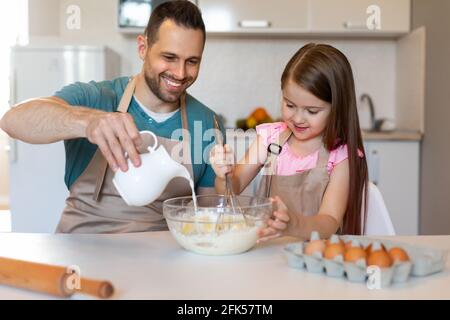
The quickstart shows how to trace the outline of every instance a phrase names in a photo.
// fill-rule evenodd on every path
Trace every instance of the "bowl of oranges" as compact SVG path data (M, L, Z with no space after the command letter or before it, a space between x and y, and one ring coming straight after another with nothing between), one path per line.
M268 113L264 107L257 107L247 118L243 119L238 119L236 122L236 127L244 130L253 129L258 125L265 123L270 123L274 121L273 119Z

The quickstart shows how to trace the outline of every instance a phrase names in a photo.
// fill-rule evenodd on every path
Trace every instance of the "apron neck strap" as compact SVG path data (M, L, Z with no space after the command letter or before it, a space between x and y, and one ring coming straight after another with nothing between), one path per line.
M280 133L276 140L278 145L281 148L278 150L282 150L282 146L287 142L292 134L292 131L288 128L285 129L285 130ZM268 157L267 161L270 167L269 175L270 173L270 175L275 174L276 174L277 160L277 156L280 154L275 154L272 152L268 152Z
M319 150L318 158L317 167L326 167L328 163L329 157L329 152L325 147L323 143L321 147Z
M125 89L119 104L117 111L119 112L126 113L128 109L132 99L135 90L136 84L136 77L132 77L129 81Z
M285 129L285 130L280 133L277 139L278 145L282 147L289 139L292 134L292 131L288 128Z
M183 163L186 164L190 164L191 162L191 153L190 146L191 148L190 138L187 115L186 106L186 93L181 96L180 101L180 107L182 124L183 132L182 130L183 138Z

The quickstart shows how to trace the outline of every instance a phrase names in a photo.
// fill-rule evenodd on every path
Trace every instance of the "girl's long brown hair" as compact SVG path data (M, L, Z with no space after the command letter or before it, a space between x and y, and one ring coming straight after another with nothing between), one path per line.
M362 139L357 109L354 80L351 66L345 55L335 48L328 45L310 43L301 48L289 61L282 75L281 81L282 89L289 80L291 80L318 98L331 104L331 111L323 138L324 146L330 151L342 145L348 145L350 184L347 209L343 222L342 233L359 235L365 232L361 226L366 217L367 205L367 192L368 172L366 158L358 156L358 149L365 154Z

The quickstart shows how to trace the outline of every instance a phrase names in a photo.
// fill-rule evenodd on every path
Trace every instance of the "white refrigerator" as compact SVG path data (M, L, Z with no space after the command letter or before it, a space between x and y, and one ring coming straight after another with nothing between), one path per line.
M10 138L9 147L10 208L12 223L12 232L54 233L69 192L64 182L65 162L65 154L63 142L44 145L32 145ZM63 86L77 81L86 82L93 80L99 81L119 76L120 70L120 57L109 49L105 47L79 46L47 47L28 46L26 47L13 47L11 53L11 70L10 79L11 85L10 104L13 105L29 98L51 96Z

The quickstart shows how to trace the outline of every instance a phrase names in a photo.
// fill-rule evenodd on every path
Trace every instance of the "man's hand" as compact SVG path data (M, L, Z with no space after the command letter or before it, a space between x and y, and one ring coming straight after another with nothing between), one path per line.
M127 160L124 153L126 152L132 162L137 168L141 163L138 147L142 144L142 139L131 115L127 113L113 112L101 112L91 115L86 129L86 138L92 143L98 146L108 163L114 172L120 168L123 172L128 170Z

